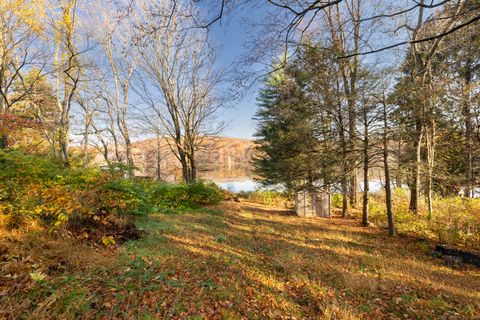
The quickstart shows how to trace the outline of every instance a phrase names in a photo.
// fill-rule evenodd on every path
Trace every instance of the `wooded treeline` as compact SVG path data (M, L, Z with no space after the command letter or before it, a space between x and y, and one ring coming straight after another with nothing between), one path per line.
M220 94L219 87L223 82L225 73L216 63L217 49L209 39L207 29L196 26L202 15L191 1L158 2L154 1L105 1L93 2L70 0L5 0L0 6L0 148L21 147L25 150L49 153L52 158L59 158L67 168L73 164L87 166L94 154L101 154L109 167L133 175L135 166L132 153L132 137L152 137L167 143L181 165L184 181L189 182L196 180L196 165L195 154L204 137L218 132L222 126L214 116L224 103L224 95ZM72 154L72 143L76 152Z
M364 224L368 223L368 183L373 167L382 169L387 199L392 188L407 185L410 191L410 210L417 215L421 198L426 197L430 216L434 194L445 196L461 194L471 198L477 185L478 158L477 151L480 143L478 90L480 5L477 0L417 1L410 2L355 0L309 1L269 0L261 4L250 1L152 1L101 1L93 3L77 0L6 0L0 6L0 149L21 145L25 151L41 149L68 166L73 163L87 166L92 155L89 151L94 147L109 166L133 175L132 137L140 135L165 140L179 161L185 182L196 180L196 152L205 136L216 133L223 127L216 117L220 108L232 99L225 81L227 71L217 63L218 48L210 36L212 29L238 10L257 10L265 16L249 36L253 45L242 63L252 65L262 58L272 59L272 51L278 57L271 67L260 97L261 109L258 114L260 151L266 156L256 163L266 183L281 183L293 189L319 184L341 191L344 214L360 203L359 190L363 190ZM236 79L241 84L249 81L240 67ZM72 157L72 141L78 153ZM405 51L395 52L391 48L400 48Z
M477 18L480 5L477 1L448 1L432 6L436 9L428 15L425 11L428 6L424 1L417 2L415 14L398 27L408 33L409 40L404 54L384 53L389 59L401 61L397 66L380 62L375 55L362 55L372 51L372 38L379 37L376 21L389 15L371 16L361 0L350 0L331 4L321 9L322 17L316 21L316 30L309 33L304 29L299 42L272 65L270 74L266 78L258 100L260 108L256 117L259 122L257 135L260 155L256 161L257 172L264 177L264 184L281 184L292 190L308 188L325 188L342 194L342 214L346 218L349 209L360 205L358 191L362 191L363 224L368 226L369 181L380 179L385 192L386 206L390 234L394 234L391 196L393 187L408 187L410 194L410 211L416 215L419 211L419 202L425 199L429 219L434 209L432 203L434 195L473 197L478 186L480 131L480 25ZM381 170L382 176L370 177L374 169ZM448 33L456 26L462 26L458 33ZM402 15L401 10L392 15ZM296 51L286 60L292 50Z

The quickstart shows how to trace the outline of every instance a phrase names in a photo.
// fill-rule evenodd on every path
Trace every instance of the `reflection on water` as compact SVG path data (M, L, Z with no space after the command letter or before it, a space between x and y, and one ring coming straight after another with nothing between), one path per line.
M374 193L381 191L384 187L384 184L379 180L372 180L368 182L369 190L369 192ZM360 191L364 192L364 185L363 181L359 183L359 185Z
M259 185L252 179L246 179L242 180L221 181L223 182L215 181L214 182L222 188L236 193L239 192L244 191L248 192L249 191L254 191L259 188Z
M237 181L249 179L253 176L252 171L250 166L246 165L239 165L235 166L220 166L216 168L208 170L199 171L199 175L202 179L216 181L220 182L224 181L228 181L232 180Z
M199 176L203 179L212 181L218 185L222 188L233 192L250 191L255 191L259 187L257 183L253 180L253 174L250 165L238 165L236 166L232 166L218 167L213 170L207 170L199 172Z
M239 192L244 191L248 192L257 190L261 187L258 183L254 181L251 166L247 165L236 165L238 166L224 167L218 167L212 170L208 170L200 171L199 176L203 179L212 181L222 188L236 193ZM384 187L383 182L377 179L369 181L369 191L373 193L381 191ZM359 184L360 191L364 190L362 180Z

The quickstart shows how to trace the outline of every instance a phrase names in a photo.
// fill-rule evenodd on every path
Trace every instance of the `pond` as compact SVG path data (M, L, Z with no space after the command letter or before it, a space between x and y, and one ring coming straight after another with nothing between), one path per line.
M214 182L223 189L228 190L235 193L242 192L242 191L247 192L254 191L259 188L259 184L256 182L251 178L246 178L242 179L233 179L229 181L212 181Z
M251 167L242 165L242 166L223 167L219 167L212 170L204 171L200 173L201 178L214 182L221 188L235 193L242 192L250 192L262 188L254 179ZM371 193L380 192L383 188L383 182L378 179L373 179L369 181L369 188ZM359 190L360 192L364 190L362 178L359 176Z
M213 182L223 189L228 190L235 193L245 191L243 192L247 192L254 191L260 187L254 180L252 171L250 166L246 165L236 165L238 166L222 167L218 167L211 170L200 172L200 177Z

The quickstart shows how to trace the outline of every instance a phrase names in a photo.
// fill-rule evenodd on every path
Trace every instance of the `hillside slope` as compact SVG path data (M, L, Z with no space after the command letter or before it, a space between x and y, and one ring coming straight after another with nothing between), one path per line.
M215 136L205 137L196 155L199 175L206 178L220 178L228 172L228 176L243 175L247 175L251 169L251 160L254 150L254 141L246 139L231 138ZM178 160L175 156L166 140L147 139L133 143L133 155L136 168L137 166L136 175L140 176L155 177L159 168L162 179L169 181L177 181L181 179L180 164Z

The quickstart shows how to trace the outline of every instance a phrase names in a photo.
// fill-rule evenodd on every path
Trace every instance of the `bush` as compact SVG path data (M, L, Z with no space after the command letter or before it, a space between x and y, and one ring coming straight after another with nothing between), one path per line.
M154 210L150 202L150 196L149 192L151 188L147 182L137 181L131 179L119 178L114 180L107 180L103 186L100 186L100 191L104 190L113 193L116 198L116 202L108 209L116 211L117 214L123 214L144 215L149 213ZM122 207L117 207L119 203L121 203Z
M408 190L402 189L396 189L393 193L392 201L395 225L398 233L403 234L408 234L423 238L431 239L440 243L453 246L461 246L476 250L480 250L480 199L467 199L459 197L439 198L435 198L433 202L433 214L431 219L429 219L425 207L425 203L421 203L419 215L415 216L409 212L409 197ZM372 195L369 201L369 206L370 220L376 224L386 227L387 221L385 210L385 200L384 193L380 192Z
M151 192L151 202L161 211L172 209L178 209L182 210L187 209L193 209L203 205L207 205L216 204L222 200L222 192L220 188L213 183L209 183L201 181L198 181L190 184L181 183L177 184L169 184L165 183L156 185Z
M343 204L343 201L342 194L338 193L333 193L331 196L331 206L335 208L342 208Z
M285 207L285 208L289 208L293 207L293 201L291 196L284 192L268 190L256 190L253 192L243 192L238 194L239 196L247 199L253 202L268 205L281 205Z
M169 212L199 207L199 206L218 203L222 198L222 194L219 188L212 183L198 182L191 184L169 184L152 181L141 181L123 178L122 174L89 169L65 169L56 161L36 156L25 155L17 151L4 152L0 150L0 213L26 217L40 218L48 226L57 226L61 225L74 215L100 223L108 221L108 215L143 215L156 211Z

